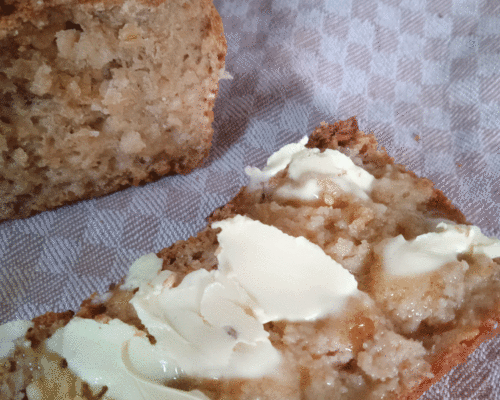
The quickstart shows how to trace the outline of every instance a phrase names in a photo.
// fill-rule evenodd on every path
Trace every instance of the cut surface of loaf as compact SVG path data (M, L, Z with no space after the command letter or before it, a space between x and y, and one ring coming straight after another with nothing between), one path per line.
M113 398L113 386L88 385L65 352L50 352L45 345L71 326L94 324L103 328L123 324L149 340L147 344L158 351L164 345L157 318L153 324L138 303L148 284L157 294L183 287L195 274L214 277L219 284L237 273L238 268L229 262L231 273L226 275L230 236L237 236L238 228L223 237L228 221L242 221L244 227L276 227L272 244L261 242L262 249L279 249L281 240L309 248L304 261L320 252L350 275L358 288L338 312L330 312L308 320L273 317L259 319L270 343L281 357L273 372L258 376L207 376L202 373L173 375L161 382L180 391L189 398L230 399L415 399L453 367L464 360L483 340L497 332L500 318L500 242L481 235L429 180L418 177L393 161L384 150L378 149L374 136L360 132L355 119L318 127L310 137L305 149L300 150L301 156L283 168L275 167L288 157L285 152L272 160L263 174L250 171L251 181L232 201L212 214L209 225L196 236L160 251L157 277L167 277L158 284L152 279L144 285L130 284L130 276L103 296L95 296L85 301L78 313L46 314L35 319L32 326L3 361L0 372L0 395L7 399L23 398L25 392L30 400L46 398L76 399ZM297 167L302 161L333 154L336 149L335 159L344 166L339 171L326 173L313 162L315 172L297 173ZM386 250L401 242L412 245L422 243L426 249L416 248L410 258L399 255L394 266ZM432 260L418 262L414 268L429 268L418 273L405 270L422 252L435 258L449 252L452 256L431 268ZM283 268L282 279L273 281L270 287L278 286L293 274L294 269L273 264L255 280L265 285L266 276L275 274L270 268ZM235 325L222 325L229 337L235 340L244 333ZM263 250L248 255L256 264L267 257ZM312 265L298 279L307 280L316 266ZM242 233L243 249L248 248L246 240L259 238ZM246 308L245 314L254 316L263 311ZM223 296L218 298L217 309L224 310ZM282 256L295 250L288 246ZM436 245L439 252L426 251ZM239 357L236 345L232 357ZM146 298L152 305L155 295ZM209 320L202 306L200 313ZM439 247L444 236L445 247Z
M125 187L153 180L165 174L186 173L199 165L208 154L212 137L213 106L218 89L219 76L223 71L226 49L221 18L210 0L142 1L138 0L98 1L49 0L41 2L21 0L4 3L0 20L0 220L23 217L70 202L110 193Z

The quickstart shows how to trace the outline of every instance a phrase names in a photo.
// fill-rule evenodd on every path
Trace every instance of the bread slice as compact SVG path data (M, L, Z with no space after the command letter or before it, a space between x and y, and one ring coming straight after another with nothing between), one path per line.
M51 0L40 1L10 0L3 2L0 18L0 220L24 217L74 201L107 194L128 186L150 181L167 174L186 173L197 167L208 154L212 137L213 106L218 89L219 76L223 72L226 44L221 20L211 0L177 0L167 1L129 0L105 1Z
M364 195L338 181L327 181L322 174L305 176L323 183L317 197L293 197L284 188L293 188L303 195L290 166L261 181L255 179L231 201L210 216L210 224L195 237L174 244L158 253L161 269L169 278L159 286L180 287L185 278L203 270L224 273L225 263L221 253L225 248L218 223L240 219L262 226L278 228L291 241L312 243L354 276L361 292L350 299L340 313L327 314L308 320L272 319L263 325L269 340L281 355L281 362L274 372L256 377L219 377L213 380L203 376L181 375L164 383L181 391L181 396L207 396L183 398L238 399L380 399L415 400L454 366L463 361L482 341L498 332L500 317L500 242L481 237L477 245L480 250L457 250L457 256L430 271L399 276L387 273L388 260L384 255L390 241L399 236L412 244L430 237L426 245L431 246L438 240L436 223L445 221L450 226L449 247L454 246L453 238L460 229L469 229L464 216L429 180L417 177L378 148L375 137L359 131L356 120L352 119L331 125L323 125L314 131L306 146L310 148L338 150L374 177L369 194ZM0 397L8 399L23 398L27 387L29 400L41 399L49 393L54 398L106 398L112 388L92 387L72 372L72 360L47 351L45 344L73 321L94 320L101 326L115 324L120 320L148 338L152 346L162 346L161 337L156 335L155 326L142 318L133 300L143 289L129 284L130 275L125 282L110 289L109 293L86 300L77 313L46 314L33 320L33 325L4 360L0 376ZM278 246L277 241L263 245L267 249ZM289 279L286 268L280 281ZM303 275L305 281L312 272L307 269ZM489 253L488 242L496 250ZM228 330L228 335L238 336L232 330ZM87 353L98 351L88 347ZM413 307L404 307L409 300Z

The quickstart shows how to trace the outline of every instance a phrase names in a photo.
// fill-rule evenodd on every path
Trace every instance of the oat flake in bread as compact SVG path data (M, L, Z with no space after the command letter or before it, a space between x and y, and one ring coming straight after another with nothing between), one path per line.
M167 174L188 172L200 164L209 151L212 137L213 106L224 65L226 46L221 19L210 0L112 0L106 1L46 0L39 1L7 0L2 2L0 18L0 220L23 217L73 201L102 195Z
M355 119L318 127L308 140L286 146L273 155L264 169L249 168L250 182L232 201L212 214L209 225L196 236L153 254L143 256L132 265L126 279L107 294L86 299L77 313L48 313L29 322L14 322L1 328L16 345L4 345L0 367L0 397L8 399L66 399L170 399L252 399L413 400L462 360L482 341L497 332L500 319L500 240L485 237L478 228L468 225L464 217L431 182L394 163L384 150L378 149L374 136L360 132Z

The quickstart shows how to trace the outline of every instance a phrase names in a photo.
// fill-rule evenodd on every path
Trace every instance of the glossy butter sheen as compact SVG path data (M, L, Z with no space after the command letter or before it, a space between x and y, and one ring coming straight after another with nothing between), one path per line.
M275 228L243 216L236 217L212 224L213 228L223 228L217 236L220 247L217 256L220 268L214 271L198 270L187 275L177 287L173 287L174 272L162 271L154 279L142 285L131 301L141 321L157 341L156 346L175 362L182 374L207 378L232 377L256 378L273 372L280 362L280 354L271 344L262 324L270 321L285 320L296 321L313 320L335 312L341 311L348 297L357 293L357 283L351 274L323 252L321 248L302 237L294 238Z

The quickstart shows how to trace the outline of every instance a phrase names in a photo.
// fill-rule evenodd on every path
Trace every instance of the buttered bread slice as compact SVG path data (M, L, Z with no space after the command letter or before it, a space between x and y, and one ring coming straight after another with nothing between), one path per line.
M415 399L495 331L496 322L500 320L500 241L481 234L428 180L418 177L393 161L378 145L374 137L360 132L355 119L318 127L309 138L286 146L272 155L263 169L247 168L250 181L230 203L211 214L209 225L196 236L153 254L145 255L131 265L128 275L107 293L87 299L77 313L46 314L31 321L16 321L1 327L8 339L1 349L0 396L7 399L230 399Z

